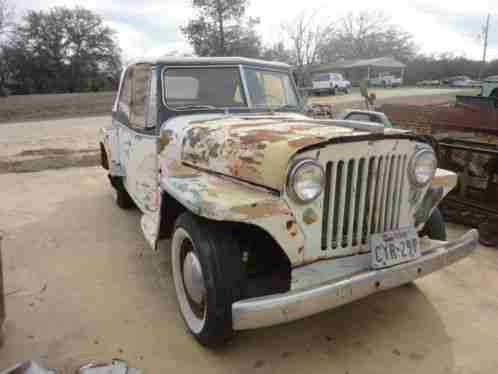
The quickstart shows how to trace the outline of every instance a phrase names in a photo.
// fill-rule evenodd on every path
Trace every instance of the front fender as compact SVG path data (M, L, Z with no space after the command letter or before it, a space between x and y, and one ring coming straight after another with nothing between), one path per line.
M286 254L293 266L299 264L303 261L304 237L291 210L283 198L267 190L221 175L210 173L187 166L177 160L161 166L160 187L168 193L187 209L193 213L211 220L246 223L258 226L272 236Z

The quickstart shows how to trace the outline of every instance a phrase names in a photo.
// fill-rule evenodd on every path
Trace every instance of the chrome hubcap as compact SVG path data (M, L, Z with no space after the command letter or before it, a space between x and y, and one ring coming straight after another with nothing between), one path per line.
M196 253L193 242L186 230L182 228L178 228L173 235L172 244L172 268L176 292L180 307L184 319L191 331L197 334L201 332L206 321L208 295L203 275L202 266Z
M203 304L205 298L206 292L202 270L200 262L197 256L191 251L186 254L183 264L183 279L187 294L188 294L189 298L197 304Z

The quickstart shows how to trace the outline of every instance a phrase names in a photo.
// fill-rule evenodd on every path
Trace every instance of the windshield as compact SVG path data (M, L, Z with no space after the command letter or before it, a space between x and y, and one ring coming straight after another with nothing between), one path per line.
M206 108L207 109L243 107L247 107L247 102L243 92L241 79L239 69L235 67L224 67L206 68L167 68L164 73L165 97L167 106L171 108L178 109Z
M193 68L167 68L164 72L164 84L165 102L168 107L178 110L238 108L248 108L248 103L238 67L195 67ZM244 71L247 90L252 107L260 108L265 107L273 109L287 107L298 107L298 100L289 73L265 70L245 67Z
M247 87L252 105L256 107L297 107L298 105L298 100L292 84L291 79L288 73L263 70L251 68L244 68Z

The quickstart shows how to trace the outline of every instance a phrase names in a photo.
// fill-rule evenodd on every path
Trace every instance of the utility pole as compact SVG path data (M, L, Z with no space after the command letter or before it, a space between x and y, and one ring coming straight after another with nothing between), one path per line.
M489 13L487 16L486 24L483 30L484 32L484 45L483 54L482 65L480 70L478 79L482 79L481 78L486 62L486 58L488 43L489 28L491 15Z

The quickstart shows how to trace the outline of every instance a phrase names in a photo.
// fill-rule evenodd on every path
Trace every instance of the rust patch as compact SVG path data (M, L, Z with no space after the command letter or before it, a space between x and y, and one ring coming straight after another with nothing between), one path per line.
M243 206L239 206L233 209L233 212L245 215L251 218L258 218L279 215L291 215L292 213L288 207L280 201L271 201L257 204L256 203L248 205ZM287 224L289 230L289 222L294 222L290 220Z
M168 175L169 177L182 178L189 178L201 175L200 171L184 165L179 161L175 161L168 163L165 167L165 175Z
M296 237L296 236L298 232L297 222L293 220L289 220L288 222L287 220L286 227L288 232L291 237Z
M305 210L305 211L303 214L303 222L308 225L310 225L318 221L318 216L313 209L309 208Z
M323 137L313 137L309 136L311 137L306 137L294 140L289 141L289 146L293 147L294 148L300 148L304 147L325 141L327 139Z
M243 135L239 137L241 145L245 145L252 144L264 141L272 142L276 142L288 139L282 131L282 135L278 135L278 130L274 129L270 130L257 129L257 130L250 131L247 135Z
M159 153L161 153L174 139L174 135L173 131L168 129L169 130L164 130L161 135L159 142Z

